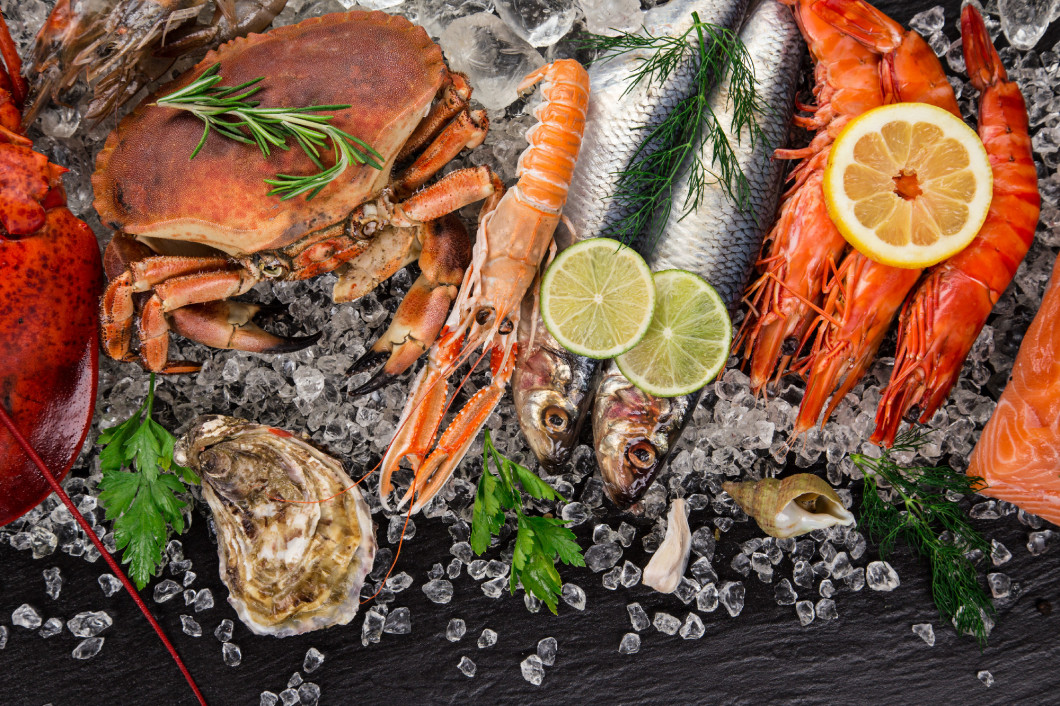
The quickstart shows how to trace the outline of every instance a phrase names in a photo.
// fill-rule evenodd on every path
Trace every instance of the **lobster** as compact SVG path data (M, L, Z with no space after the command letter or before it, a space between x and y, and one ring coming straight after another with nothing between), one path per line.
M59 479L67 473L77 457L91 425L96 395L99 345L96 315L104 278L99 248L93 231L68 210L61 177L67 171L32 149L32 141L25 136L20 123L27 87L20 74L21 62L6 24L0 16L0 164L0 322L0 404ZM51 490L45 479L10 434L0 433L0 526L9 523L39 504Z

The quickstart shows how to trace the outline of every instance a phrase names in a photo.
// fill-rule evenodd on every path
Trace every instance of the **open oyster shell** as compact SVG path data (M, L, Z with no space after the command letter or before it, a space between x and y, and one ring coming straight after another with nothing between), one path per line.
M371 570L377 546L369 509L356 488L341 492L354 484L338 461L292 433L231 417L212 415L197 418L185 436L178 441L173 459L201 474L203 493L212 511L219 536L220 575L229 590L229 602L253 633L284 637L351 621L358 610L363 580Z

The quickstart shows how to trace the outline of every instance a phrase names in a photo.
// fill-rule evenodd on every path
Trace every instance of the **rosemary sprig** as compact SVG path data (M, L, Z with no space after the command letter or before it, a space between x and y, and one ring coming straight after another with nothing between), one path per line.
M609 60L633 52L652 52L646 56L637 56L639 64L632 73L626 92L643 83L663 84L694 52L699 56L691 95L679 102L663 122L648 132L621 176L614 197L628 211L627 215L609 226L607 234L630 246L641 233L648 235L645 255L654 245L672 211L676 181L686 160L690 160L689 192L682 206L682 218L695 210L702 200L706 186L718 183L740 209L749 209L751 193L749 181L738 165L737 156L720 119L709 104L710 93L716 82L727 74L731 76L729 97L733 113L729 131L737 136L746 128L752 141L763 138L756 116L766 109L757 98L753 64L739 36L731 30L701 21L697 13L692 13L693 25L680 36L623 33L616 36L588 35L586 46L604 53L600 60ZM707 143L714 149L708 165L700 156Z
M906 542L919 556L926 558L931 566L933 599L942 616L953 621L958 633L974 635L982 647L987 639L986 617L994 615L993 603L980 584L976 568L966 555L976 549L988 555L990 544L973 528L960 507L945 496L947 492L970 494L982 487L982 479L964 474L947 467L920 466L903 468L893 460L891 453L916 450L926 442L921 431L912 430L899 436L891 450L885 450L880 458L871 458L861 454L852 454L851 458L866 476L859 524L879 547L881 555L887 555L898 541ZM897 503L886 501L881 495L880 484L890 487L897 497Z
M275 178L263 180L272 187L268 195L278 195L285 200L307 192L307 200L311 199L352 164L367 164L376 169L382 169L384 158L366 143L328 122L335 116L316 114L326 111L347 109L351 105L324 105L290 108L265 108L249 98L261 90L262 77L231 87L218 87L222 79L218 62L188 85L157 100L156 105L190 112L204 122L203 135L189 158L194 159L204 146L211 129L232 140L258 146L264 156L268 158L272 147L288 150L287 139L292 137L321 172L310 175L277 174ZM325 168L321 154L330 140L335 164Z

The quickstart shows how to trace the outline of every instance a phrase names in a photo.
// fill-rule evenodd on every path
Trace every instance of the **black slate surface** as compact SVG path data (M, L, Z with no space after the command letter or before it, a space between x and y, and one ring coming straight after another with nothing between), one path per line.
M431 564L448 557L449 535L441 521L418 518L416 539L405 545L397 571L407 571L416 581L390 605L411 607L413 631L411 635L384 635L381 643L364 649L360 642L360 616L349 626L282 640L252 636L237 620L233 641L242 648L242 665L225 667L213 631L223 618L235 618L218 577L215 550L200 516L183 541L198 576L194 588L211 587L217 607L196 615L179 596L164 605L152 602L150 587L142 593L187 662L210 704L257 704L261 690L281 691L311 645L327 656L323 666L307 678L322 687L322 703L579 703L1033 703L1060 703L1060 551L1033 558L1025 548L1027 529L1014 516L980 525L987 537L999 540L1013 552L1013 559L998 569L1020 584L1021 598L1000 615L985 651L941 622L931 600L927 566L902 552L891 558L902 584L894 593L841 590L837 598L839 620L800 627L792 606L777 606L771 586L747 577L747 604L741 616L731 619L723 608L703 616L708 632L694 642L646 630L639 655L623 656L616 651L622 635L631 630L625 605L639 600L651 616L658 609L683 619L689 609L677 600L639 587L611 592L602 588L599 574L565 568L564 578L585 588L589 601L584 613L561 604L560 616L527 613L520 596L489 600L465 573L456 581L452 603L437 607L419 591ZM70 658L77 641L68 631L44 641L35 632L13 627L6 649L0 651L0 704L194 704L194 699L171 660L124 591L105 599L96 580L107 567L57 553L40 561L0 544L0 624L10 625L11 610L28 601L44 616L69 618L79 611L105 609L114 619L101 653L85 663ZM538 688L521 679L519 663L548 635L558 639L560 653ZM723 537L714 564L723 578L736 579L728 565L740 542L758 534L755 528L744 523ZM879 7L902 23L934 2L880 2ZM45 597L42 570L58 565L66 581L57 602ZM469 630L461 642L449 644L443 633L451 617L464 618ZM192 614L202 624L204 636L194 639L181 633L181 613ZM936 644L930 648L911 632L911 624L925 622L935 626ZM500 634L496 646L480 651L474 642L486 626ZM463 654L477 663L477 676L468 680L455 666ZM642 566L647 561L638 537L624 556ZM959 4L948 0L946 31L953 38ZM985 668L997 681L989 690L975 676ZM1038 47L1051 47L1060 33L1054 26ZM690 517L693 528L710 520L705 510ZM592 525L577 528L585 545ZM787 558L777 569L791 571ZM617 512L606 518L617 527Z

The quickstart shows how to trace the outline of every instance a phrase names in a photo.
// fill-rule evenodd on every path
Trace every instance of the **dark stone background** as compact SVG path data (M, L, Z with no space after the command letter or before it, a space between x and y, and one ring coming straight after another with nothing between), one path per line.
M407 571L416 581L391 604L412 609L412 635L384 635L381 643L364 649L360 642L360 615L349 626L282 640L251 636L226 603L227 592L217 577L215 548L200 517L182 541L198 575L195 588L211 587L218 606L196 615L178 597L163 605L151 601L151 586L143 594L212 704L257 704L261 690L281 691L311 645L326 654L323 666L307 678L322 687L322 703L398 704L408 699L424 703L524 703L753 703L778 701L800 703L1060 703L1060 553L1031 557L1025 548L1027 529L1012 516L982 525L985 535L1006 544L1015 557L999 569L1021 585L1021 599L1000 615L985 651L941 621L931 600L928 566L901 551L891 559L903 583L894 593L841 590L837 598L839 620L799 626L792 606L777 606L770 586L746 578L747 605L735 620L721 608L703 616L708 632L694 642L646 630L639 655L623 656L616 651L622 635L631 630L625 605L639 600L651 616L658 609L683 618L689 609L676 599L642 588L603 590L599 574L564 568L564 578L585 588L589 601L583 613L561 604L560 616L527 613L519 596L489 600L465 573L454 582L455 596L448 606L430 604L420 590L431 563L448 559L449 535L441 521L417 518L417 537L404 547L397 571ZM0 623L9 624L10 611L27 601L46 618L58 615L65 620L80 611L105 609L114 619L101 653L85 663L70 658L77 641L69 632L44 641L34 632L12 627L7 649L0 651L0 704L191 704L195 701L172 661L124 591L105 599L95 579L107 567L57 553L39 562L5 544L0 549ZM521 678L519 663L548 635L559 640L559 655L538 688ZM243 649L240 667L225 667L213 629L225 617L237 621L233 641ZM725 577L739 543L757 534L757 528L740 523L720 542L714 564ZM65 580L58 602L45 597L42 570L59 565ZM936 4L881 2L879 7L904 24L918 11ZM469 630L461 642L449 643L443 634L451 617L463 617ZM203 626L204 637L192 638L181 633L180 613L192 613ZM912 623L934 625L937 644L930 648L911 632ZM474 643L485 626L500 633L496 646L481 651ZM477 663L477 676L468 680L455 666L463 654ZM947 0L947 34L956 39L957 0ZM638 537L624 557L642 566L647 562ZM989 690L975 676L985 668L997 681ZM1060 33L1054 26L1038 48L1050 48ZM592 522L578 528L579 537L587 547ZM693 527L710 521L703 510L690 518ZM787 559L778 568L791 571Z

